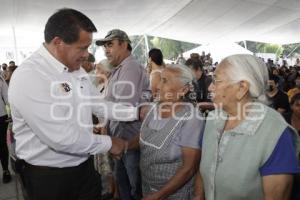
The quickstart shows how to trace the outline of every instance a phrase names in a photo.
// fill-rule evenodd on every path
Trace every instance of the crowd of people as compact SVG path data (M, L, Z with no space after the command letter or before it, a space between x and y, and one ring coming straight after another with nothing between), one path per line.
M31 200L93 200L97 199L146 200L189 200L235 200L246 199L250 200L299 199L300 147L300 70L297 64L293 67L284 66L279 67L254 56L241 54L226 57L219 63L214 63L210 54L191 54L189 59L181 57L177 60L177 64L165 65L161 49L154 48L149 51L147 66L142 66L132 54L131 40L125 32L119 29L111 29L104 38L96 41L96 45L102 47L106 58L98 63L88 49L92 42L92 34L98 30L91 20L81 12L71 9L65 8L59 10L48 19L45 28L45 43L18 67L2 64L0 114L0 156L3 169L3 183L9 182L11 177L8 167L8 153L6 141L7 128L10 115L12 119L12 134L17 170L25 190L25 198Z
M7 111L9 103L8 102L8 97L7 95L8 91L8 87L10 80L12 74L17 67L14 61L10 61L8 66L5 62L1 65L0 80L1 98L0 103L0 154L1 164L3 172L2 181L4 183L9 183L11 180L11 174L8 167L9 163L9 151L7 143L7 130L11 131L11 125L10 121L11 121Z

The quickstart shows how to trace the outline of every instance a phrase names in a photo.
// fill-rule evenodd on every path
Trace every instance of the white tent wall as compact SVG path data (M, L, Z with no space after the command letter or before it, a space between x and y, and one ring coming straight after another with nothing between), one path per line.
M15 30L17 48L27 48L29 43L32 48L40 45L43 40L43 30L48 17L59 8L67 7L80 10L92 19L98 29L98 33L94 35L96 39L104 36L106 32L114 28L119 28L124 30L130 35L141 35L145 34L201 44L214 42L218 40L233 41L249 40L263 42L284 44L300 42L300 0L151 0L113 0L109 1L105 0L31 0L0 0L1 9L0 16L0 47L4 48L9 44L10 48L14 48L14 42L8 42L9 38L13 39L11 31L13 26Z

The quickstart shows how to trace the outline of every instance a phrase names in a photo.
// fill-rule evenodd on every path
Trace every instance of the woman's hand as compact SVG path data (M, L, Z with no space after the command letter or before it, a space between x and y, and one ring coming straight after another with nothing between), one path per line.
M201 176L199 170L198 170L195 177L194 192L193 196L193 200L202 200L206 199L204 197L204 190L203 181Z

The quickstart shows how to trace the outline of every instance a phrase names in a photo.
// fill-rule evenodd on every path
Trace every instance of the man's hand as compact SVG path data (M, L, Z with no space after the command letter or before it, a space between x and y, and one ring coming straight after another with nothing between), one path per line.
M109 151L109 152L114 158L119 159L121 158L125 148L125 143L127 143L123 140L119 138L115 137L111 137L112 142L112 146L110 150Z
M151 106L147 105L142 105L139 109L139 117L142 122L145 118L147 114L151 108Z

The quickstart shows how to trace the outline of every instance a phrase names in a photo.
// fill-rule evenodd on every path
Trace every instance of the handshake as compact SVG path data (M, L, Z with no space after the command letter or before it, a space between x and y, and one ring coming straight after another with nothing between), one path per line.
M128 149L128 141L126 141L122 139L115 137L111 137L112 142L112 146L110 150L109 149L109 153L114 157L112 158L121 159L122 155L126 153Z

